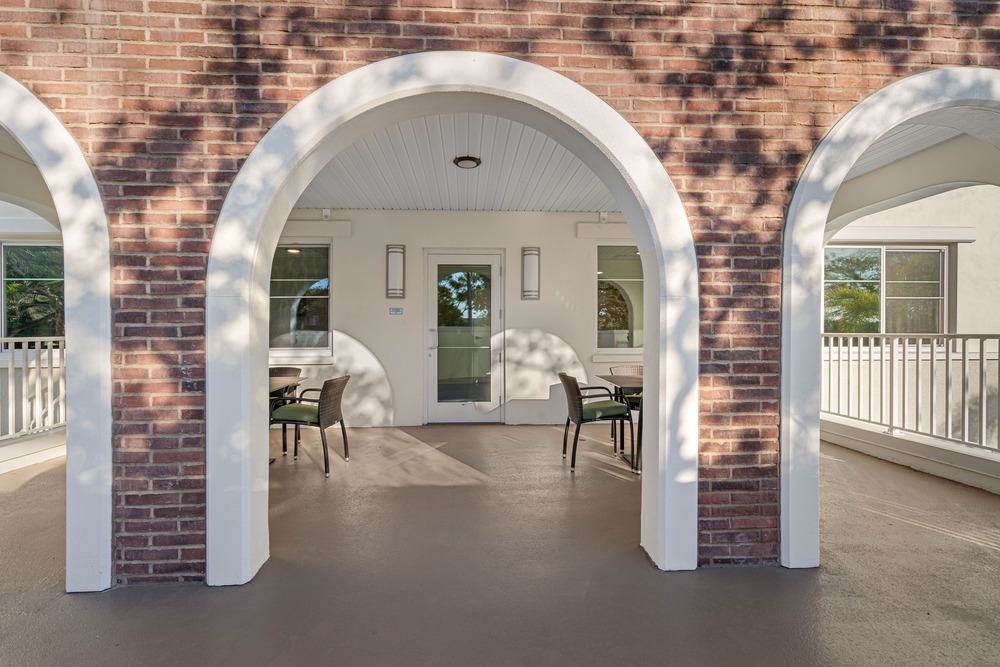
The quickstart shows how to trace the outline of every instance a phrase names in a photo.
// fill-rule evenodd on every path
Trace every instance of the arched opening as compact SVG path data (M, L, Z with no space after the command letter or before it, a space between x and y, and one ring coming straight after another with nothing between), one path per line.
M859 104L838 123L816 149L797 186L790 205L785 229L782 322L781 531L782 564L791 567L813 567L819 563L819 473L821 337L823 308L824 246L835 234L862 217L953 190L986 183L996 184L996 154L1000 107L1000 72L978 68L950 68L915 75L886 87ZM873 315L869 307L867 326L874 327Z
M78 146L53 113L25 88L6 75L0 74L0 134L4 135L0 155L5 181L0 198L34 212L61 230L64 252L65 312L65 333L72 362L66 366L67 515L66 586L68 591L92 591L110 588L112 575L112 474L110 250L108 225L97 184Z
M648 333L644 353L646 402L658 408L646 415L642 495L641 543L660 569L693 569L697 562L697 426L698 316L697 275L692 236L675 190L656 157L639 135L613 110L583 88L544 68L504 57L471 53L421 53L378 62L335 80L298 104L266 135L240 171L222 209L211 249L207 294L208 476L208 581L215 585L245 583L268 557L267 505L266 342L266 299L271 261L290 209L323 166L360 135L405 119L451 109L486 112L522 123L545 133L585 163L612 193L630 227L643 260L645 284L644 328Z

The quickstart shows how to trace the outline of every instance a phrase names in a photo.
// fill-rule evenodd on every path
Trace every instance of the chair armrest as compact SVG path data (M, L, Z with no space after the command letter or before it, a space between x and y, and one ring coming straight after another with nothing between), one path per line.
M321 393L322 390L318 388L307 388L309 389L304 389L299 392L298 398L301 399L309 392ZM318 399L304 399L310 402L318 402Z
M583 399L607 396L609 398L613 398L613 395L610 389L606 387L592 386L587 386L585 387L580 387L581 396ZM588 395L589 393L593 393L593 395Z

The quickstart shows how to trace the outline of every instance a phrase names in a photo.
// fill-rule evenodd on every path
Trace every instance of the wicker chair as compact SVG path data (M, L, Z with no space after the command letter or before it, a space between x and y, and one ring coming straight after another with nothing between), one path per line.
M559 378L563 385L567 397L568 416L564 430L563 449L563 458L566 458L568 431L570 423L576 424L571 461L571 472L575 470L576 456L581 424L602 421L621 422L622 441L624 438L624 423L628 421L633 451L635 442L631 412L627 405L613 399L610 389L603 387L580 387L576 378L564 373L558 373Z
M283 450L287 445L287 425L296 425L293 458L297 459L300 438L299 426L314 426L320 429L324 458L324 465L326 478L330 473L328 447L325 429L339 422L341 427L344 445L344 461L349 461L349 451L347 434L342 412L342 397L350 376L348 375L325 381L321 389L308 389L301 391L298 397L283 399L272 404L271 423L280 423L282 427L282 442ZM304 398L309 392L319 392L319 399Z

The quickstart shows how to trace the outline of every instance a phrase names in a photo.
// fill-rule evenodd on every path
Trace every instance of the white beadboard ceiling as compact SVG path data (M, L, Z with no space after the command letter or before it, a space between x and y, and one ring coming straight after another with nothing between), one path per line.
M960 130L949 127L919 123L905 123L892 128L873 143L854 164L846 176L846 180L857 178L877 169L964 134Z
M27 153L8 131L0 130L0 153L21 161L32 163L30 156Z
M550 137L520 123L481 113L454 113L414 118L382 129L357 141L339 154L317 175L295 205L300 208L407 210L444 210L609 212L619 210L611 193L589 168ZM482 165L469 171L453 165L453 158L468 155L482 159Z

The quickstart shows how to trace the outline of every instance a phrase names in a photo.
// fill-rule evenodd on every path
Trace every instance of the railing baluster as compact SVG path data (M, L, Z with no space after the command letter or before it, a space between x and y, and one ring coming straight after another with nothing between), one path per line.
M896 424L896 338L894 335L889 341L889 432L891 434Z
M7 356L8 391L7 395L8 417L8 426L6 435L12 436L17 432L16 423L16 415L15 402L16 398L15 389L15 343L5 340L5 347L8 357Z
M46 413L45 426L52 426L55 417L53 407L54 403L53 380L54 371L52 341L47 341L46 347L47 351L46 364L47 369L46 376L47 391L46 396Z
M996 351L996 371L994 376L996 379L994 386L994 392L996 400L994 416L990 423L994 426L995 443L994 448L1000 448L1000 338L991 338L994 344L994 348ZM983 443L985 446L989 443Z
M907 409L909 400L908 383L908 356L909 338L903 336L902 342L901 382L900 385L901 401L900 426L903 430L907 428Z
M931 338L930 355L930 386L928 389L930 404L926 409L930 414L930 430L932 436L937 432L937 402L934 400L938 393L934 390L937 386L937 347L939 338Z
M21 402L22 406L21 411L20 430L25 431L29 429L29 409L28 400L29 398L28 385L30 375L29 370L28 346L26 341L22 346L21 351L21 357L22 361L21 366Z
M842 369L842 356L841 352L842 348L842 337L837 337L837 394L836 392L837 399L837 413L841 413L841 399L843 384L842 380L843 376Z
M922 388L923 337L916 337L915 360L915 406L914 410L915 420L915 430L920 432L922 424L922 414L921 410L923 393Z
M861 419L862 413L863 377L862 363L863 347L861 342L862 338L860 336L855 339L857 343L857 353L856 357L857 371L856 404L856 416Z
M945 385L945 405L946 437L954 439L953 409L954 410L953 396L952 359L954 352L954 339L949 339L946 345L945 368L946 378Z
M33 409L33 417L32 421L34 428L41 428L43 425L42 421L43 417L42 412L42 375L41 340L35 341L35 353L34 358L35 378Z
M987 361L986 338L980 338L979 343L979 354L980 358L979 365L979 423L978 444L982 446L986 445L986 435L987 427L986 418L987 414L986 409L987 404L986 385L986 367Z
M994 445L995 448L1000 448L1000 338L992 338L996 352L996 372L995 374L996 382L994 386L995 399L996 399L994 418L990 422L994 427L994 432L996 441ZM989 443L982 443L985 445Z
M967 340L964 336L961 340L962 358L962 413L961 411L962 422L961 426L962 430L962 440L967 442L969 438L968 411L968 393L969 389L968 374L968 349Z
M856 384L861 380L856 375L854 371L854 364L856 348L855 337L852 336L848 338L848 358L847 362L848 368L849 388L847 396L847 411L849 416L855 417L854 411L854 393L857 389Z
M67 358L65 341L59 341L58 346L60 351L59 362L60 371L59 378L59 416L58 423L65 424L67 415L66 408L66 360Z

